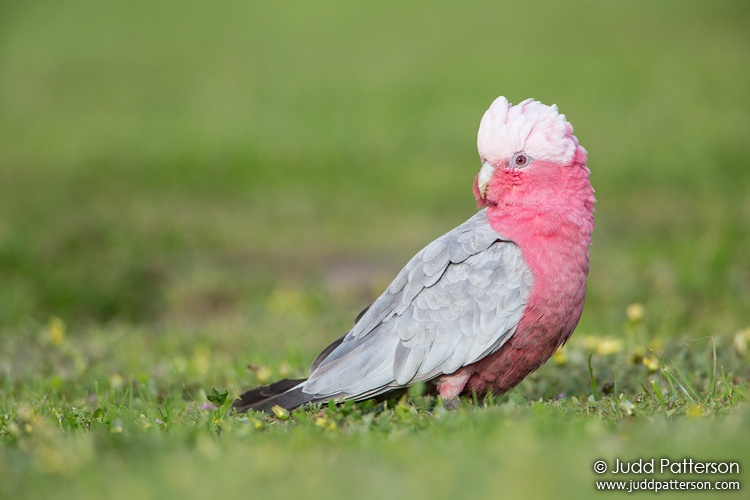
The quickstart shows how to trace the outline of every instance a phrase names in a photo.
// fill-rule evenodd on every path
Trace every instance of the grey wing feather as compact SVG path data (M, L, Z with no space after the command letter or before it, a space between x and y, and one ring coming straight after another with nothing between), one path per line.
M383 294L363 313L354 326L334 348L320 356L313 365L310 378L301 386L303 391L316 399L339 398L365 399L390 390L451 373L488 355L500 348L514 332L523 312L533 284L533 275L523 259L519 247L491 229L484 209L463 224L429 244L408 263Z

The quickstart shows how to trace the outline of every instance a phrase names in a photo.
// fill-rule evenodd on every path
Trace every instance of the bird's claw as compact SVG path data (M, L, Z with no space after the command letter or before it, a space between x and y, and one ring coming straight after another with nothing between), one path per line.
M453 398L443 399L443 406L446 410L453 411L457 410L461 402L460 398L459 397L455 397Z

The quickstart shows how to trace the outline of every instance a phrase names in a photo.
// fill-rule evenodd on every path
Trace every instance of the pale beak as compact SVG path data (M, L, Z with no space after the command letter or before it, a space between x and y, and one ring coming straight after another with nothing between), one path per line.
M479 172L477 182L478 180L478 188L480 194L483 200L486 196L486 195L490 180L494 172L494 168L489 162L485 162Z

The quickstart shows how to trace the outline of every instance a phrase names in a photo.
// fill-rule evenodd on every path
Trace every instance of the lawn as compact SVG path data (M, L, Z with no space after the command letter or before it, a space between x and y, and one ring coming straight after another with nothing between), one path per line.
M592 1L435 4L431 2L170 2L18 1L0 7L0 498L182 498L246 496L494 498L599 497L594 482L601 479L740 481L742 491L698 494L739 499L750 485L750 90L750 5L745 1ZM476 212L470 185L479 168L475 134L484 109L501 93L515 103L529 97L560 105L587 151L598 202L586 308L569 345L512 392L497 398L465 401L454 413L418 391L384 403L307 408L277 417L229 414L222 396L283 376L304 376L309 363L381 291L416 251ZM595 474L593 463L666 458L740 463L739 474Z

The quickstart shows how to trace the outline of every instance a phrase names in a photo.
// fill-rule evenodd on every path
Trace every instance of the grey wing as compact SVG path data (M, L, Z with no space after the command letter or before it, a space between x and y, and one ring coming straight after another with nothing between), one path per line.
M340 398L365 399L387 391L454 372L461 367L477 361L500 348L514 332L522 314L533 284L533 277L521 254L520 248L490 228L484 209L463 224L429 244L410 261L386 290L364 313L354 326L333 349L316 359L310 377L300 388L317 399Z

